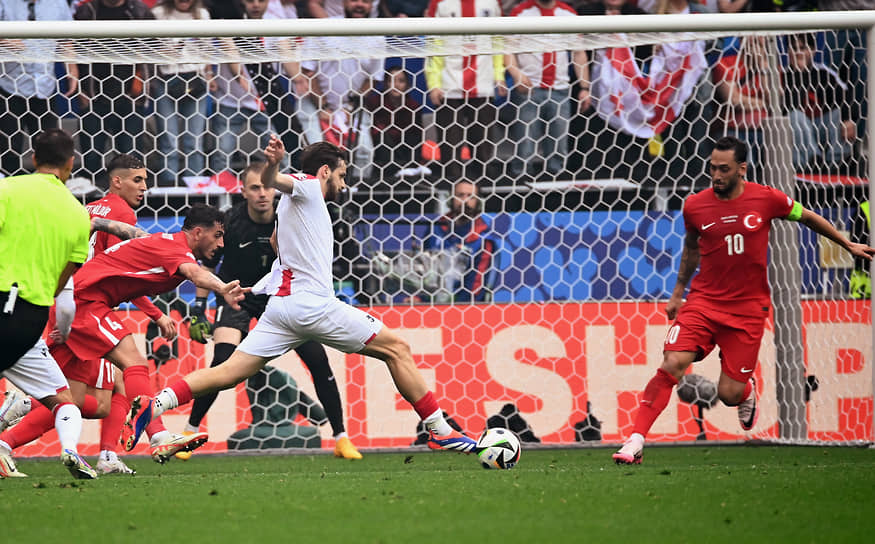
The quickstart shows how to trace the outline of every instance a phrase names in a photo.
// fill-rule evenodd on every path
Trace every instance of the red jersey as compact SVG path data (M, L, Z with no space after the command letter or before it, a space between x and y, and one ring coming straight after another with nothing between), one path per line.
M111 307L144 295L157 295L174 289L186 278L178 272L179 266L185 263L198 264L187 243L183 231L172 234L160 233L121 242L96 255L77 272L75 279L75 297L82 300L102 302Z
M90 203L85 206L91 217L98 217L121 222L134 226L136 222L136 214L129 204L121 197L113 193L108 193L102 198ZM95 231L90 238L89 260L123 240L116 236L102 231ZM146 296L130 301L153 320L160 318L164 314Z
M744 193L732 200L719 200L711 188L686 198L683 213L686 229L699 235L700 264L698 273L693 278L686 304L695 303L719 306L722 311L734 314L753 316L767 314L770 303L770 292L767 274L769 233L772 219L788 217L795 202L782 191L749 182L744 182Z
M102 198L90 203L85 206L91 217L98 217L121 222L131 225L136 225L136 216L134 211L126 201L116 194L108 193ZM108 248L122 241L120 238L105 232L95 231L92 235L90 242L91 248L89 254L89 259L95 255L101 253Z

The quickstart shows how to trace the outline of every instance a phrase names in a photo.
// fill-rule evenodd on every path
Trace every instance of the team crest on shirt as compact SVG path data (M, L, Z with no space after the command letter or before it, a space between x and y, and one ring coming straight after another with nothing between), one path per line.
M754 232L758 230L762 227L763 223L763 218L756 212L751 212L743 216L742 223L748 231Z

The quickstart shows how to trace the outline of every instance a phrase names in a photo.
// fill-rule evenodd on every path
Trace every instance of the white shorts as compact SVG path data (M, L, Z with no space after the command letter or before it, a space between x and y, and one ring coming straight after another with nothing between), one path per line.
M237 348L248 354L266 358L273 358L281 355L308 341L312 340L346 353L358 353L378 334L384 324L372 316L335 298L305 293L298 293L284 297L272 296L257 324Z
M2 376L6 378L26 394L39 400L54 395L68 388L68 383L57 363L51 355L44 340L40 338L35 345L10 368L2 372Z

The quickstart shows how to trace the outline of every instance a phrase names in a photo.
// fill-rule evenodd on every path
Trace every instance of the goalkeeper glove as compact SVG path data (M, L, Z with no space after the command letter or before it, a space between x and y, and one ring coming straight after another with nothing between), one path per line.
M850 278L850 297L856 299L871 299L871 281L869 275L864 271L856 269L852 271Z
M189 335L192 340L202 344L206 344L213 331L213 325L207 318L205 314L207 299L206 297L197 297L194 304L189 309L190 316L189 327Z

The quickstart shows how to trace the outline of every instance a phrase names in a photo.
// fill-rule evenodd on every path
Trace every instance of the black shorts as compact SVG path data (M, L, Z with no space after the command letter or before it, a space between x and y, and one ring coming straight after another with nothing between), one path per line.
M10 368L26 353L34 346L39 339L48 320L50 307L33 305L20 297L16 299L11 313L6 313L2 310L8 301L9 292L0 292L0 347L0 371Z
M269 297L265 295L247 295L244 300L240 302L241 310L235 310L229 306L223 299L220 300L216 314L215 328L222 327L227 327L239 330L245 338L249 331L252 319L259 319L264 312Z

